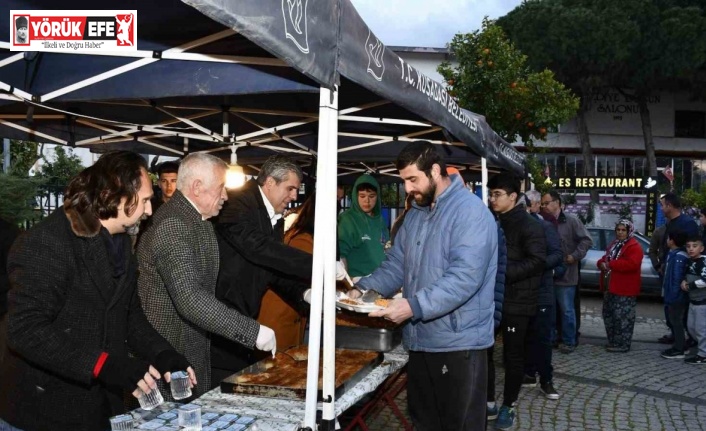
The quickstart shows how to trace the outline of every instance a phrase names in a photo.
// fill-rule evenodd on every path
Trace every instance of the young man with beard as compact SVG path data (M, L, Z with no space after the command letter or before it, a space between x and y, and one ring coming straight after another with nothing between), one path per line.
M403 298L392 300L387 308L369 314L398 323L407 322L403 331L403 342L410 355L408 366L408 407L415 429L423 431L464 431L485 429L487 362L485 350L493 344L494 291L498 256L497 227L491 214L479 199L465 188L462 181L452 181L447 174L444 162L431 143L420 141L408 144L397 157L396 166L405 184L406 192L414 195L414 202L397 234L395 242L380 267L369 276L358 281L359 290L374 290L389 298L403 285Z
M69 184L64 199L64 205L17 240L9 256L8 267L11 286L7 319L7 347L1 367L0 390L0 429L89 431L108 429L108 417L124 412L123 390L139 397L141 391L150 392L162 374L167 382L171 371L188 370L193 384L197 383L188 361L155 331L145 317L136 288L137 266L126 232L135 231L139 220L151 214L152 188L144 159L137 153L118 151L104 154L95 164L78 174ZM146 360L128 357L128 347Z
M507 172L493 176L488 182L490 205L493 211L497 214L505 234L507 251L507 267L501 328L503 340L503 361L505 368L505 380L502 405L496 422L496 429L508 429L514 424L515 418L514 404L517 400L524 376L525 348L529 339L529 324L536 315L540 282L546 259L546 241L543 227L537 220L526 212L525 205L517 205L520 194L520 180Z

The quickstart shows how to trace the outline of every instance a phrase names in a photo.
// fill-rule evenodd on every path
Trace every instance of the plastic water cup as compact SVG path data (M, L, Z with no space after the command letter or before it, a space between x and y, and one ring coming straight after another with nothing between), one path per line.
M179 407L178 412L178 425L184 428L183 431L198 431L202 429L201 420L201 410L200 406L192 404L188 404Z
M179 371L171 373L171 377L170 386L172 395L175 400L179 400L190 397L192 393L190 386L190 380L187 372L183 371Z
M133 417L130 415L124 414L116 416L110 418L111 430L114 431L129 431L133 430L134 426Z
M138 400L140 405L142 409L147 410L151 410L158 406L164 402L163 396L157 387L156 387L146 394L143 391Z

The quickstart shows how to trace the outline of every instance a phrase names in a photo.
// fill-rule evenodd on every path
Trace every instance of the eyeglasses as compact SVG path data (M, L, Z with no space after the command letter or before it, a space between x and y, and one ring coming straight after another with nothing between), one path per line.
M508 194L504 192L494 192L490 194L489 198L495 200L503 196L505 196Z
M546 207L547 206L551 203L557 201L556 199L549 201L545 201L541 202L540 206L542 207Z

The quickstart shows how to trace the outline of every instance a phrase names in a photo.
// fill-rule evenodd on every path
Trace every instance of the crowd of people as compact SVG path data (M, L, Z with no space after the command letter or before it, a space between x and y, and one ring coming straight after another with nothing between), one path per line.
M169 381L172 372L187 371L194 398L203 395L223 379L281 348L303 343L310 295L316 193L299 206L285 234L284 212L296 200L304 176L298 165L284 155L273 156L263 164L258 175L239 189L225 189L226 163L207 153L191 153L179 163L165 162L157 168L159 196L155 196L145 160L134 152L108 152L69 183L62 207L26 233L3 229L3 243L14 243L7 264L0 304L0 430L107 430L108 418L131 408L135 399L156 389L170 401ZM537 386L549 401L561 396L553 381L552 349L568 355L576 351L579 319L575 310L580 264L593 242L582 222L564 211L558 192L521 191L521 179L503 172L488 179L489 207L467 189L459 172L448 169L433 144L420 140L407 145L394 161L407 193L405 209L389 231L382 212L380 185L372 175L360 175L350 192L351 207L339 214L336 279L354 278L350 298L392 298L386 307L369 315L403 325L403 345L409 353L407 398L409 413L417 430L479 430L491 421L496 429L508 429L516 422L516 406L521 388ZM699 350L687 363L706 363L706 265L701 238L685 231L678 198L668 193L661 202L669 223L650 256L664 278L665 312L673 330L673 345L663 357L685 357L685 325ZM618 221L615 238L599 261L608 353L630 351L643 254L630 220ZM497 340L502 340L502 361L505 372L502 402L496 401L493 353Z

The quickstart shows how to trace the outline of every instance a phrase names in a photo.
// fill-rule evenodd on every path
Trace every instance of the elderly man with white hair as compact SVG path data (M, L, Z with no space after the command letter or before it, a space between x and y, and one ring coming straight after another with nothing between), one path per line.
M138 284L140 296L149 321L194 367L199 384L193 392L197 397L211 388L210 367L211 332L251 348L275 352L277 346L273 330L217 301L215 291L219 268L219 256L218 245L212 224L208 219L218 214L227 198L225 187L227 164L217 157L203 153L194 153L186 157L180 164L176 192L154 218L152 226L144 235L138 245L139 277ZM171 393L163 387L162 393L167 399Z

